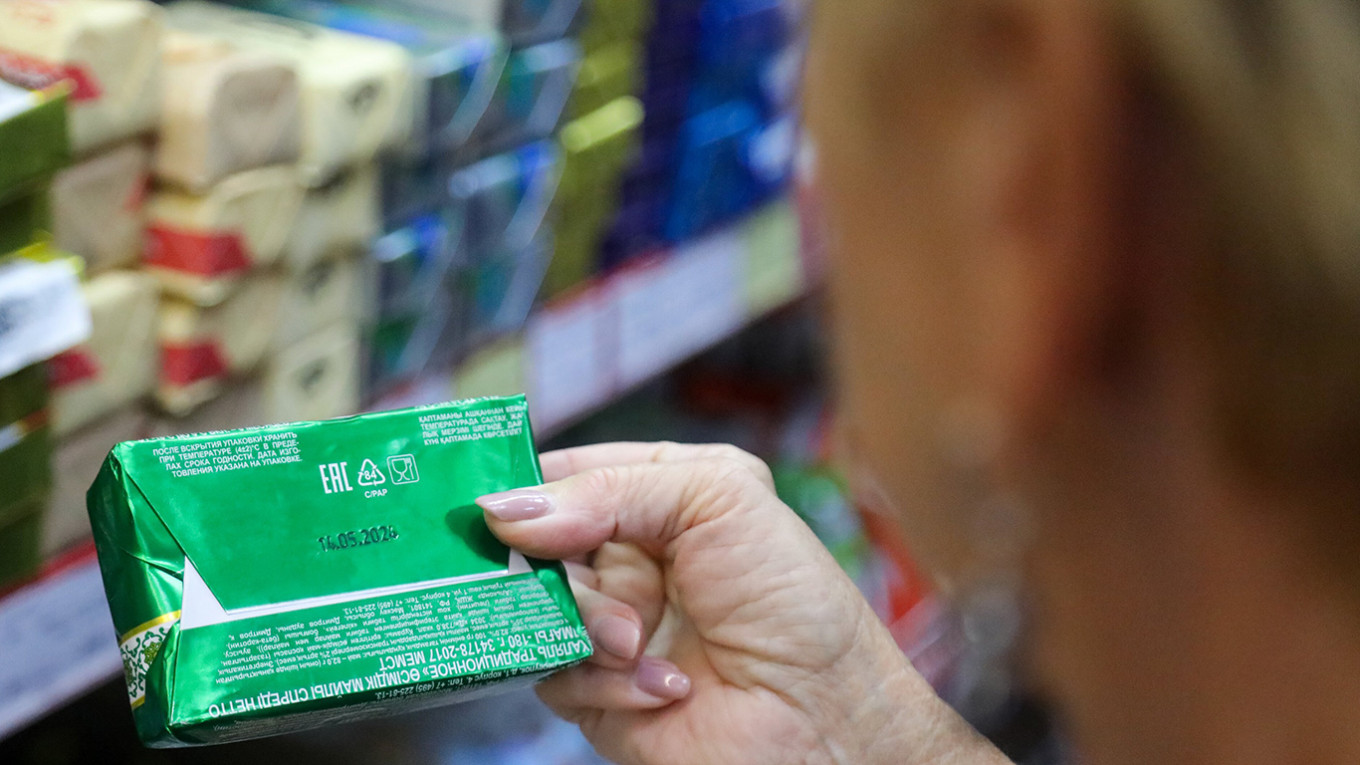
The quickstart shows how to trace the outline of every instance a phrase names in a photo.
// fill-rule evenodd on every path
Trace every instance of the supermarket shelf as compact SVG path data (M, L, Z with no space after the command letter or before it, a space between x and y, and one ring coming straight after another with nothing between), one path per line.
M799 252L796 217L789 203L778 203L735 226L629 268L536 313L523 334L481 350L452 375L427 379L380 403L381 409L437 402L451 397L528 391L538 434L549 436L737 332L755 320L799 298L807 289ZM121 661L96 562L89 548L55 564L39 579L0 598L0 639L5 659L0 665L0 740L121 673Z

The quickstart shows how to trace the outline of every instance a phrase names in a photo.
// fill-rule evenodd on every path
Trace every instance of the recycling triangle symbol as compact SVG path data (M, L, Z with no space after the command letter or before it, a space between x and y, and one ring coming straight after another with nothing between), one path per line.
M387 478L371 459L366 459L362 465L358 475L358 483L362 486L375 486L380 485L386 482Z

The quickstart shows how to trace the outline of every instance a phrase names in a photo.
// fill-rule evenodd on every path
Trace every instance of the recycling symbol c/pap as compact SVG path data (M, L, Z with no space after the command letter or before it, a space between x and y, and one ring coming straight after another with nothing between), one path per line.
M358 474L358 483L362 486L376 486L385 483L387 479L384 474L371 459L365 459Z

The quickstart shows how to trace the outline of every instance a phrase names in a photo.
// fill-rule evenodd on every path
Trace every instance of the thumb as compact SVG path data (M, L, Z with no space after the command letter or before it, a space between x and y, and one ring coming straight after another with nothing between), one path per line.
M592 469L551 484L485 496L477 500L493 533L510 546L535 558L565 559L592 553L607 542L632 543L660 558L669 545L692 528L731 513L771 510L779 505L767 484L739 460L717 457L666 463L648 463ZM752 524L753 533L759 533L760 525Z

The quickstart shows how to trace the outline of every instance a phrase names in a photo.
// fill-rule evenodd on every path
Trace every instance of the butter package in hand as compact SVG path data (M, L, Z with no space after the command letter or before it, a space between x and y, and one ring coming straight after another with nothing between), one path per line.
M242 49L227 40L174 29L167 36L163 57L165 72L164 110L161 116L154 170L160 180L194 191L203 191L232 174L259 167L296 162L301 149L302 113L300 89L295 68L291 59L265 51Z
M394 43L328 29L316 25L199 0L181 0L166 7L169 27L224 41L242 49L285 57L296 69L301 89L302 143L298 166L306 185L324 185L345 168L373 161L381 152L402 146L410 139L415 111L411 60L404 48Z
M262 375L264 420L274 422L286 422L302 420L321 420L354 414L360 409L360 384L361 332L359 322L342 320L293 343L274 354L264 368Z
M247 171L230 177L201 194L165 188L154 192L147 203L148 231L144 264L168 293L209 307L226 299L246 273L255 268L277 262L292 237L303 199L303 189L293 168L278 166Z
M52 426L56 437L62 438L113 412L148 397L154 389L157 366L157 330L158 290L154 277L135 271L113 271L95 277L82 287L91 312L93 333L86 342L54 358L49 364L52 374Z
M369 309L364 287L363 261L356 256L330 258L319 261L303 271L284 273L284 290L273 347L281 350L293 345L326 327L347 320L357 323L366 319Z
M0 4L0 78L37 88L64 80L71 87L69 132L72 149L81 154L155 129L160 107L160 45L163 31L159 7L145 0L8 0Z
M230 379L252 371L266 356L277 328L283 290L281 277L269 272L257 272L243 279L237 292L227 300L213 307L204 307L173 298L163 299L160 311L158 335L160 347L161 365L156 394L162 408L174 415L184 415L218 395Z
M132 141L87 158L59 173L52 182L50 193L54 241L59 248L80 256L85 260L87 275L135 265L142 254L145 228L144 208L150 152L142 142Z
M305 271L324 259L340 254L353 254L368 246L380 234L380 188L377 168L369 164L350 169L321 186L307 189L302 199L283 258L284 266L295 271Z
M115 447L87 497L98 557L124 662L128 697L142 742L159 747L221 743L430 707L522 684L588 659L592 648L561 564L527 560L492 537L474 500L481 495L542 482L523 396L447 404L347 418L124 443Z

